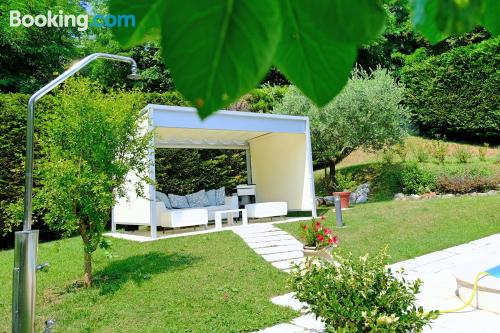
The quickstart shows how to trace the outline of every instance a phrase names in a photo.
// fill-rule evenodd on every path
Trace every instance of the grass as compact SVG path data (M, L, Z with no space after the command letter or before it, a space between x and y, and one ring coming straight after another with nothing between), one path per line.
M382 202L360 205L342 212L346 228L334 228L334 233L340 236L340 248L350 251L356 255L372 254L388 244L391 262L396 262L464 243L500 232L500 210L498 210L500 199L498 195L483 197L461 197L449 199L443 199L412 201L400 201ZM300 223L277 224L277 226L299 238L299 231ZM335 213L330 209L326 215L326 224L330 227L335 227Z
M146 243L137 243L113 239L112 259L100 250L95 257L95 286L90 289L81 288L80 278L82 274L82 256L81 240L75 238L41 244L39 250L39 262L48 262L52 265L48 273L39 273L37 299L37 331L41 331L43 322L50 317L56 320L56 332L249 332L294 318L299 314L290 309L272 304L269 298L286 292L286 274L277 270L250 249L238 236L230 231L210 234L178 238ZM11 294L13 251L0 251L0 332L10 332L11 310Z

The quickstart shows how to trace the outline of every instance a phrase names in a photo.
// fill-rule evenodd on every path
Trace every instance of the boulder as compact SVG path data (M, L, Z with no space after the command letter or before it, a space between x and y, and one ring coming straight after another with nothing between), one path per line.
M416 194L412 194L408 197L412 200L418 200L422 197L421 196Z
M366 203L368 199L368 196L365 194L361 194L361 195L357 197L355 203L358 204L362 203Z
M394 196L394 200L403 200L405 199L405 195L402 193L396 193Z

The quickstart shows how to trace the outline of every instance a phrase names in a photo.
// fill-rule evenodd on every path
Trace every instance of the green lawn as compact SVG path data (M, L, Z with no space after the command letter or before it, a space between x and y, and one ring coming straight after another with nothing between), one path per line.
M82 251L79 238L75 238L41 244L39 250L39 262L49 261L51 265L50 272L38 274L37 331L41 331L41 325L48 317L56 320L56 332L243 332L251 331L295 318L299 313L270 303L270 298L286 292L286 274L277 270L250 249L236 234L229 232L224 232L145 243L138 243L113 239L112 259L105 255L102 251L97 254L95 268L96 282L94 287L88 290L82 289L78 282L82 273ZM10 332L11 310L11 280L13 257L13 251L1 251L0 256L0 332Z
M391 257L390 262L396 262L443 249L500 232L500 195L485 197L461 197L457 198L411 201L397 201L370 203L356 206L352 209L343 211L344 221L347 227L340 229L334 228L334 233L340 236L340 247L348 250L357 255L374 252L388 244ZM299 222L276 225L299 238ZM335 213L329 208L327 215L326 223L332 228L335 224Z

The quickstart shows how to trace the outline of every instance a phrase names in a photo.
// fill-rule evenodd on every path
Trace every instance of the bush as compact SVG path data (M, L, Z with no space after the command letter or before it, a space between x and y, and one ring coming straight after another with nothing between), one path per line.
M487 158L487 154L489 146L489 144L488 143L484 143L482 147L478 148L478 154L479 160L485 162Z
M458 163L462 163L464 164L469 162L472 157L472 155L471 151L466 148L462 146L459 146L454 153L454 157L455 157Z
M415 163L405 166L401 176L401 181L403 192L407 194L420 194L430 192L434 190L436 183L436 179L435 175L431 172L420 167Z
M413 121L418 127L421 132L431 135L442 134L451 138L480 140L494 142L498 142L500 129L500 101L498 93L500 78L498 71L500 64L500 36L475 44L462 47L458 47L437 56L430 56L423 60L417 61L408 61L401 71L401 80L406 88L405 105L409 107Z
M357 185L356 180L355 182L351 173L339 173L336 175L335 190L338 191L350 191L354 189Z
M429 158L429 154L427 145L419 145L414 148L414 153L416 160L420 163L424 163L428 162Z
M494 190L499 188L500 180L500 175L496 175L487 169L481 168L462 168L457 170L444 172L437 177L436 186L437 190L442 193L449 193L462 194L474 192L485 192L489 190Z
M409 282L403 278L404 272L393 273L390 268L386 268L387 255L385 249L371 259L368 255L363 257L355 258L351 254L345 255L334 254L335 264L315 259L309 260L303 268L295 267L291 275L291 286L296 295L297 299L310 305L310 312L324 319L327 331L332 332L352 333L367 332L420 332L430 321L438 316L438 311L425 312L422 307L416 307L416 295L420 291L421 281Z
M395 154L398 155L401 161L401 162L405 162L408 154L408 147L406 143L406 142L403 141L395 145L393 149Z
M438 138L438 139L433 141L431 147L432 151L432 155L439 163L444 164L448 153L448 145L445 141Z

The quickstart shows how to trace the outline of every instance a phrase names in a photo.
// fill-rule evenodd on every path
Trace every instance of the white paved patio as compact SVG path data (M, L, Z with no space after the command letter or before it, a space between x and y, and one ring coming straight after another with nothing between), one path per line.
M491 236L440 251L435 252L391 265L393 269L404 267L408 274L409 279L420 278L424 282L418 298L418 304L423 306L427 310L437 309L442 310L455 308L463 304L455 295L456 283L454 272L470 266L473 271L478 267L492 267L500 263L500 234ZM249 246L279 269L288 272L292 264L301 261L301 244L290 235L272 225L260 226L255 225L235 230ZM461 312L441 315L431 326L424 329L424 333L500 333L500 314L469 307ZM324 332L324 325L320 320L316 320L313 315L306 314L306 304L301 303L293 297L293 292L271 299L276 304L291 307L302 312L301 316L288 323L284 323L259 331L259 333L317 333Z

